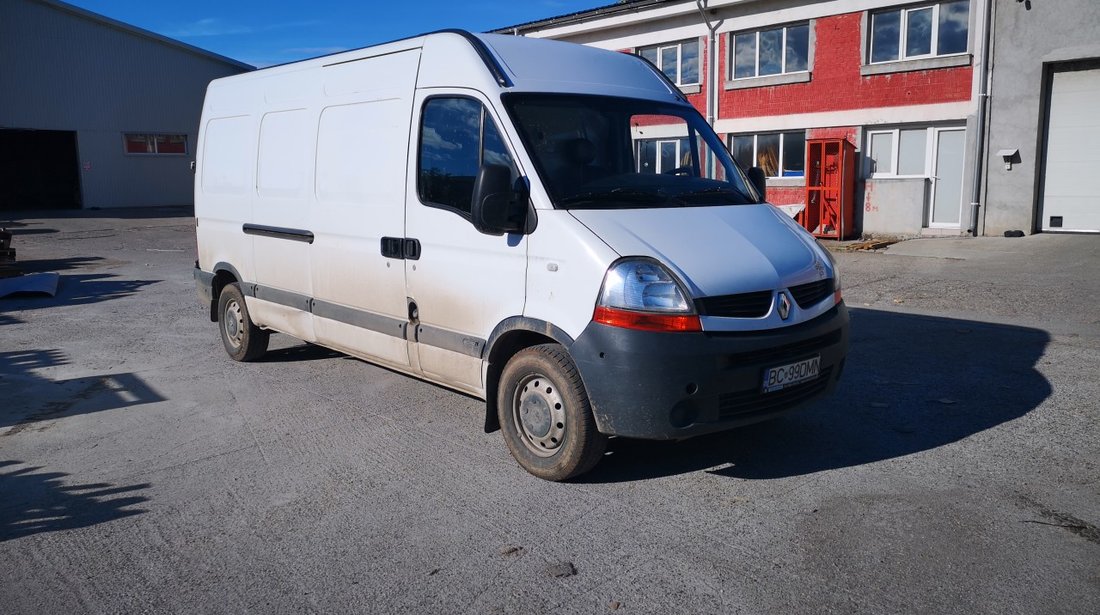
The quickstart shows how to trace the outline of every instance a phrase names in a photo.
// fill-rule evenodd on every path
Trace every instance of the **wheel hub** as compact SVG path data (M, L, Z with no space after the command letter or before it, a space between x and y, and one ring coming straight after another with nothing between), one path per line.
M229 341L234 347L239 347L242 342L244 328L243 315L239 304L235 301L231 301L226 306L224 324L226 334Z
M517 387L513 403L513 417L522 441L529 450L539 456L548 457L556 453L562 444L566 428L564 402L556 385L542 374L533 374L523 379Z

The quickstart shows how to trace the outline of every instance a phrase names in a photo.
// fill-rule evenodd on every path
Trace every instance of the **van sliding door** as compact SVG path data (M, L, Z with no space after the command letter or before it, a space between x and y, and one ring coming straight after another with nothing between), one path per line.
M413 94L421 50L415 49L323 68L325 103L317 121L315 200L310 225L316 236L312 248L313 315L317 337L322 344L407 369L410 362L406 334L408 319L403 261L385 255L386 240L405 236L405 183Z

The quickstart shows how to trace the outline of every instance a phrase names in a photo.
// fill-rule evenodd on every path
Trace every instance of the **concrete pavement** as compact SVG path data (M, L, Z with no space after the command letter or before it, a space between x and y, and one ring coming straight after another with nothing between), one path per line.
M1098 421L1100 238L1043 235L1019 239L916 240L873 254L839 253L845 296L853 312L852 352L836 396L778 421L676 444L615 440L598 469L578 482L554 485L528 476L509 457L498 434L481 433L482 402L278 335L265 362L233 364L195 298L193 221L186 212L168 210L17 219L15 246L27 267L63 273L58 298L0 300L0 604L4 612L741 613L807 612L1084 613L1100 608L1100 429Z

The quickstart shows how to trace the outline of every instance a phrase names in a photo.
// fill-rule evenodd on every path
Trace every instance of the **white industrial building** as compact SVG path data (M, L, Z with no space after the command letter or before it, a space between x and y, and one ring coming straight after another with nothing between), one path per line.
M252 66L53 0L1 0L0 5L0 210L19 210L189 205L193 202L193 176L190 169L205 89L210 80L251 70Z

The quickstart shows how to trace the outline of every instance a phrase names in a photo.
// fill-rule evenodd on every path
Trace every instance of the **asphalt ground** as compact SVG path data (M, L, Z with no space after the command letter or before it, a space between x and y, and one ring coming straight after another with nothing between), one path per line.
M276 334L265 361L245 365L230 361L194 293L194 221L181 209L7 217L24 268L62 274L57 298L0 298L0 613L300 613L1096 613L1100 602L1100 236L911 240L875 253L836 252L852 317L852 348L842 383L833 397L774 421L675 444L614 439L601 466L578 481L556 485L529 476L509 457L499 433L481 432L483 402Z

